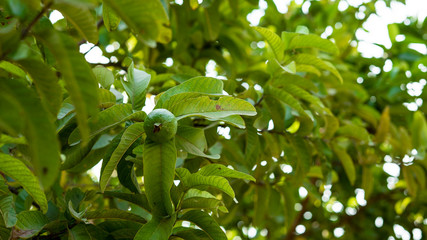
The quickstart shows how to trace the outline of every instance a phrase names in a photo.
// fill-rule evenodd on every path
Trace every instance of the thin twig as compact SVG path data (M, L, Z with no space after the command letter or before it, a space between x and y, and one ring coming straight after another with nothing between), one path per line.
M297 226L298 225L299 225L302 219L303 215L306 210L309 199L308 195L302 203L302 208L301 210L294 220L294 221L285 238L285 240L293 240L295 237L295 230Z
M53 2L52 1L44 5L44 6L37 16L33 19L27 27L23 30L21 35L21 39L23 39L27 36L31 29L46 12L49 9Z

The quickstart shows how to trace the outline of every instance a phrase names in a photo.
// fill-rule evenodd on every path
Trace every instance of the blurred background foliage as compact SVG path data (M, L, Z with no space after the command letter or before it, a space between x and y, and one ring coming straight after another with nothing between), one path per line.
M131 102L122 81L130 64L152 75L143 111L152 110L156 95L193 77L202 75L222 79L226 93L248 101L256 107L258 116L245 118L246 130L222 123L193 118L190 124L204 129L209 153L222 155L218 160L178 154L178 164L194 172L208 162L217 162L254 176L256 182L229 180L237 198L222 196L229 213L218 212L215 218L226 231L228 239L422 239L427 235L426 198L427 144L426 101L427 51L427 20L423 17L412 16L387 26L388 44L370 44L360 39L369 27L369 18L376 15L378 8L403 7L406 1L341 1L203 0L160 1L165 11L157 12L142 1L75 1L61 0L53 1L0 0L0 55L0 77L7 78L31 74L30 83L36 79L27 66L34 66L29 57L41 58L50 71L65 50L55 51L57 41L61 41L63 49L78 47L92 68L101 65L112 71L114 78L97 78L101 86L115 95L115 103ZM133 205L113 197L97 195L99 171L99 160L112 155L111 145L118 141L121 131L127 127L123 122L96 138L82 154L79 165L61 172L60 181L45 180L54 187L47 194L50 206L47 218L51 221L61 214L71 220L66 203L71 199L81 209L101 210L106 208L128 210L144 218L147 213ZM47 104L54 114L61 109L55 121L62 157L74 149L67 141L70 132L77 124L70 125L69 94L62 79L80 70L77 66L67 75L63 64L53 77L59 77L59 101L47 97ZM321 48L285 48L283 59L278 59L276 49L250 24L262 27L282 37L281 32L318 35L335 43L337 50L325 51ZM0 144L2 152L21 158L28 166L28 148L23 138L10 138L6 126L0 124ZM32 200L26 192L11 183L16 212L33 209ZM130 178L128 173L111 178L110 189L132 191L135 186L121 176ZM64 38L59 35L44 39L43 25L51 23L55 32L71 37ZM0 106L1 114L17 119L10 110L15 103L4 100ZM135 146L124 155L138 160L142 150ZM132 175L142 176L141 166L125 160L133 168ZM278 93L282 90L294 95L295 103L291 103ZM107 221L98 225L111 234ZM0 236L6 236L8 230L2 226ZM78 124L92 114L89 110ZM17 29L17 34L10 34L9 28ZM56 229L45 227L46 231L55 233ZM75 16L84 11L83 19ZM315 61L327 61L326 66ZM39 117L31 114L24 117Z

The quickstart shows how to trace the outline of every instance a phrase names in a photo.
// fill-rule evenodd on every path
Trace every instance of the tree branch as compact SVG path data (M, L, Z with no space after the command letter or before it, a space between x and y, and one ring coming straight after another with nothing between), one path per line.
M294 221L285 238L285 240L291 240L295 239L295 230L297 225L299 225L303 217L303 215L307 209L307 206L309 199L308 195L302 203L302 208L301 210L294 220Z
M46 4L38 14L30 23L22 32L21 35L21 39L23 39L27 36L31 29L46 12L50 7L53 3L52 1Z

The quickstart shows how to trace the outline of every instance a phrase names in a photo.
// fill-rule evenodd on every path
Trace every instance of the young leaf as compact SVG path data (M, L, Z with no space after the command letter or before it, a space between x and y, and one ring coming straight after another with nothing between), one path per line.
M223 83L221 80L213 78L198 76L200 77L195 77L188 80L168 90L162 94L157 102L156 107L159 108L164 108L163 105L165 103L173 96L177 94L184 93L197 93L205 95L213 96L218 95L218 96L223 95ZM177 98L174 102L178 102ZM186 99L190 96L185 96ZM181 101L185 98L180 98ZM168 105L173 105L172 103ZM197 95L192 96L196 97Z
M241 99L226 96L222 97L217 100L211 100L209 97L205 96L203 97L193 98L185 100L178 104L173 105L169 110L179 119L194 116L201 116L212 119L218 119L233 115L243 115L252 116L256 115L256 111L254 107L248 102Z
M223 165L219 164L210 164L201 168L201 169L196 173L205 176L218 176L230 178L234 178L247 180L252 181L256 181L254 177L245 173L239 172L235 170L229 168Z
M175 215L165 218L154 217L140 229L137 233L134 238L134 240L167 240L171 234L174 223L175 223L176 215Z
M145 140L143 154L143 162L144 184L146 194L154 215L163 216L171 215L173 212L173 207L171 201L170 192L173 182L175 174L176 152L175 143L174 139L160 143L156 143L148 139Z
M178 219L181 220L188 221L193 223L203 230L211 239L220 240L227 240L227 237L216 221L207 213L202 211L196 210L192 210L187 212Z
M273 50L274 53L279 63L280 63L284 60L284 56L285 46L281 39L278 35L266 28L258 27L253 27L256 31L260 33L267 41Z
M102 192L104 191L113 172L120 160L131 145L138 139L142 136L144 132L143 123L135 123L127 128L123 134L119 144L111 156L101 175L100 180L100 187Z
M127 81L122 81L123 86L127 93L132 104L133 109L140 111L145 104L146 96L146 90L151 79L151 75L141 70L134 68L133 61L128 69Z
M96 21L91 12L87 7L78 4L74 4L70 1L61 1L63 2L58 2L53 5L53 7L61 12L67 20L69 22L74 26L82 37L89 42L94 43L98 43L98 36L97 25Z

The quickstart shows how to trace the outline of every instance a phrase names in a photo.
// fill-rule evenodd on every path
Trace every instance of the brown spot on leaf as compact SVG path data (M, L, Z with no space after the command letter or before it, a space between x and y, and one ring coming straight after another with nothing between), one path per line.
M48 172L48 168L47 167L43 167L42 171L43 175L46 175Z
M215 108L216 106L216 110L221 110L221 106L217 104L216 104Z

